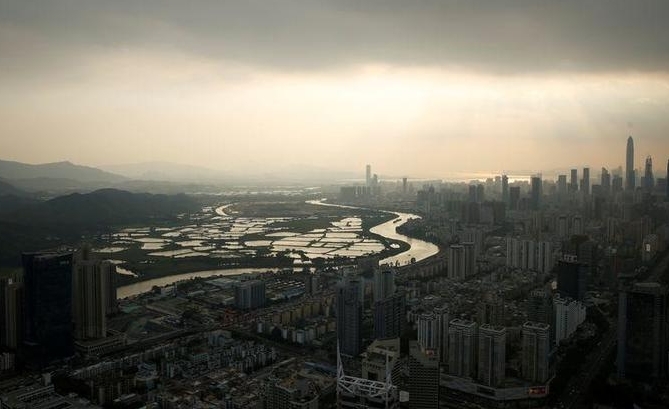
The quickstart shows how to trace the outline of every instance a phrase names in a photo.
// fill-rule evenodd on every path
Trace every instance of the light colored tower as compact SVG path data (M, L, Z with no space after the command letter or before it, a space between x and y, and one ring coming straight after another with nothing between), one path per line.
M80 340L104 338L106 334L106 321L107 299L109 292L106 287L109 283L108 276L112 272L111 263L93 259L90 253L90 247L86 246L75 254L72 281L74 332L75 338Z
M652 168L652 159L649 155L646 159L645 163L644 182L644 187L647 191L651 192L653 190L654 186L654 178Z
M626 155L626 190L634 190L635 186L634 161L634 144L633 139L630 135L627 140Z
M367 164L366 167L366 186L369 187L371 186L372 180L371 165Z

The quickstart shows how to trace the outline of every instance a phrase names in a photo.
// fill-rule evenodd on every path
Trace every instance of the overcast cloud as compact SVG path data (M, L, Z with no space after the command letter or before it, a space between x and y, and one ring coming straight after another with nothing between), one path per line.
M33 162L67 159L94 165L151 160L170 160L223 168L220 158L232 150L239 153L227 161L228 166L243 167L271 161L276 155L298 164L328 159L335 168L357 167L371 161L386 172L439 175L462 170L538 169L581 164L613 166L621 163L626 133L638 134L639 151L669 156L669 2L604 0L386 1L17 1L0 0L0 148L5 158ZM68 147L35 151L34 146L56 140ZM403 161L407 152L430 160ZM186 139L194 142L189 150L182 149ZM618 151L611 149L611 141L620 142Z

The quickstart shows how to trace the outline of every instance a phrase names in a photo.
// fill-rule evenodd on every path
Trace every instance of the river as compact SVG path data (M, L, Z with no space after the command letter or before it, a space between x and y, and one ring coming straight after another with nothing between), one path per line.
M436 245L397 233L396 228L412 218L420 218L420 216L408 213L386 211L395 215L396 217L387 222L378 225L370 229L371 232L393 240L403 241L410 245L409 249L396 255L381 260L381 264L397 264L404 265L410 263L412 258L419 261L438 253L439 249ZM122 286L117 289L117 297L121 299L150 291L155 286L162 287L178 281L194 278L205 278L219 275L226 276L245 274L256 272L274 271L278 269L266 268L237 268L235 269L226 269L208 270L174 275L143 281L128 285ZM364 208L326 203L320 200L306 202L317 205L356 209ZM221 206L215 210L218 215L227 216L224 212L226 206Z

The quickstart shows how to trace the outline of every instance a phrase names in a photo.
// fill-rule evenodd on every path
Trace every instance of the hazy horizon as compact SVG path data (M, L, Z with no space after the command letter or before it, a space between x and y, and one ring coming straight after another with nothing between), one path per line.
M368 162L377 174L441 179L459 173L545 172L573 167L614 168L624 164L626 137L634 136L636 168L643 168L643 158L652 154L657 175L663 174L669 152L669 32L664 16L669 15L669 2L540 1L454 2L289 2L282 4L259 2L118 2L84 1L31 3L0 2L0 98L0 159L32 163L67 161L95 167L158 161L172 162L230 172L271 172L300 165L362 174Z

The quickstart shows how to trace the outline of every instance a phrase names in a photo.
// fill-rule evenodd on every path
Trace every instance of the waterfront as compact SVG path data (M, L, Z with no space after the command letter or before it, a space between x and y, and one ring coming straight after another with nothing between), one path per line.
M412 258L419 261L438 253L439 249L436 245L397 233L396 228L411 219L421 217L414 214L384 211L393 214L397 217L371 228L369 232L394 240L406 242L410 246L408 250L398 254L381 260L381 264L395 264L404 265L410 263ZM154 286L161 287L183 280L194 278L203 278L221 275L228 276L246 274L255 272L274 271L278 269L248 268L233 268L231 269L214 269L167 276L143 281L119 287L116 294L119 299L134 296L151 290ZM317 200L307 202L307 203L317 205L356 209L362 208L327 203ZM216 213L220 215L226 206L222 206L216 209Z

